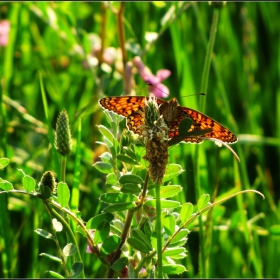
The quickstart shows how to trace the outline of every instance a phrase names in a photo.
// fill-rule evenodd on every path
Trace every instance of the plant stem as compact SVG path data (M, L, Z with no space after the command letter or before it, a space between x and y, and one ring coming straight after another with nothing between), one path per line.
M66 156L62 156L61 165L60 165L61 181L63 182L67 182L65 181L66 177L66 164L67 158Z
M141 199L141 206L144 202L144 200L146 195L148 184L149 176L149 172L147 172L146 175L145 182L143 188Z
M135 267L134 274L134 278L139 278L139 276L138 275L141 269L144 265L147 262L152 258L153 258L156 253L156 251L151 252L149 255L147 255L141 259L141 260L136 268Z
M158 273L157 277L159 278L163 278L162 265L162 228L161 213L161 209L160 190L160 184L156 184L156 211L157 215L156 226L156 230L158 238L157 239L157 250L158 262L157 260L158 266Z
M147 172L146 175L145 181L141 197L140 202L135 208L131 209L129 209L127 214L123 230L121 236L121 241L118 247L115 252L112 256L111 260L111 264L112 264L120 257L121 253L121 249L126 240L130 227L132 220L134 212L141 207L142 207L146 193L148 184L149 176L149 172ZM114 270L113 270L110 268L108 272L108 278L112 278L114 275Z
M61 259L61 263L66 276L68 279L70 276L68 269L67 271L67 266L65 260L65 258L60 246L57 236L56 231L53 225L52 220L52 215L54 210L53 210L51 205L45 200L43 200L44 203L48 211L49 216L51 220L51 225L54 237L55 237L54 240L56 244L58 251L59 254Z
M117 21L118 33L119 43L122 53L123 71L123 78L125 82L125 76L124 78L125 72L126 71L124 71L127 59L127 56L125 46L125 33L123 21L124 7L124 2L121 2L120 4L120 8L117 14Z
M106 36L106 24L107 18L106 13L107 9L105 4L103 3L105 2L101 2L101 28L100 32L101 44L101 49L99 54L98 55L98 60L100 64L103 62L104 45L105 40Z
M118 260L121 254L121 249L125 242L128 234L135 209L129 209L127 213L127 214L123 230L121 236L121 241L118 247L113 255L112 254L111 261L111 265L117 260ZM107 277L109 278L113 278L114 274L115 271L111 268L109 268L108 275Z
M207 91L209 75L210 68L215 39L216 35L217 27L219 16L219 10L214 8L212 23L210 32L210 36L207 48L204 66L203 71L201 86L201 92L205 92ZM204 243L204 239L203 224L201 216L199 216L199 232L201 248L200 249L200 278L206 278L206 263ZM201 185L200 181L199 162L198 160L199 156L199 146L196 146L195 153L195 158L196 162L195 164L197 173L196 180L196 190L197 188L196 197L196 201L201 195ZM206 99L205 98L200 98L200 109L202 112L204 111Z

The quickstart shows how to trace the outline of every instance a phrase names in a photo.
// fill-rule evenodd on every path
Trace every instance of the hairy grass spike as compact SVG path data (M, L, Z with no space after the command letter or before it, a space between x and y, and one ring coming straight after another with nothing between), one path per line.
M143 158L150 162L149 170L150 176L153 182L160 184L162 183L162 179L165 173L167 162L168 164L168 147L169 129L164 120L160 115L159 110L158 104L154 98L150 98L150 99L146 101L145 112L145 127L144 131L146 132L143 136L146 149L146 154Z
M55 140L54 142L56 150L62 155L65 156L70 154L72 147L71 131L70 129L68 115L66 110L64 109L59 115L57 120L56 127Z

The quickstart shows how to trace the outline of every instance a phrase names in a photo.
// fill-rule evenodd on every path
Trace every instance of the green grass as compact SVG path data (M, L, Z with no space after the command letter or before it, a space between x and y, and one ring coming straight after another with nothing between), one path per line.
M170 90L169 98L176 97L181 105L202 111L238 135L239 141L231 146L241 158L240 164L228 149L219 147L212 142L206 141L199 145L191 144L181 144L170 150L169 162L180 164L185 171L171 182L183 186L183 192L175 197L181 203L190 202L196 205L199 194L208 193L212 197L217 190L215 201L240 190L254 189L264 193L266 200L255 194L244 194L215 207L200 219L200 223L193 227L187 243L188 257L182 260L188 271L175 277L254 278L280 278L279 260L280 255L279 240L280 213L279 209L280 157L280 66L280 30L278 23L280 3L227 3L222 9L215 9L207 3L165 3L162 8L150 2L144 3L129 2L124 5L124 25L127 61L143 53L142 59L154 74L160 69L169 69L173 74L163 82ZM8 19L11 25L8 45L0 48L0 75L1 79L0 104L0 157L8 157L11 161L9 166L0 172L0 177L11 182L16 189L23 189L21 169L38 183L45 171L52 171L60 181L59 159L52 147L56 120L59 113L65 108L68 113L73 137L73 151L67 160L66 181L72 191L71 207L78 207L85 222L100 212L107 206L99 201L99 196L106 192L105 175L91 166L106 149L95 141L102 141L102 136L96 125L102 124L108 127L103 110L98 106L98 99L105 96L119 96L123 94L123 79L115 63L109 72L106 67L90 64L93 60L92 41L93 35L100 36L103 47L121 48L118 38L120 31L115 12L119 10L120 2L102 10L101 3L66 2L56 3L9 3L2 2L0 6L1 19ZM38 255L43 252L56 255L56 248L53 242L40 237L33 231L38 228L51 229L51 225L44 206L40 201L25 195L1 193L0 198L0 277L46 277L45 270L60 271L60 265ZM94 254L85 254L86 239L77 234L81 256L84 262L86 277L106 277L106 269ZM147 95L147 87L138 74L135 74L135 94ZM145 38L146 31L160 34L158 38L150 47ZM213 17L217 19L216 38L210 38ZM63 233L58 233L58 239L66 245ZM207 96L186 96L204 91ZM213 52L207 53L209 42L213 44ZM122 65L122 58L118 57L118 65ZM205 66L207 59L210 64Z

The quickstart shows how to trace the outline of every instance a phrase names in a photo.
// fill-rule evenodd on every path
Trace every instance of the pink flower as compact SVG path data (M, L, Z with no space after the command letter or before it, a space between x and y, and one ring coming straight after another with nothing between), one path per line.
M168 77L169 77L171 73L170 71L166 69L162 69L157 71L156 76L152 74L150 70L145 66L140 57L138 57L138 56L134 58L133 62L136 67L138 70L143 80L148 84L149 84L149 93L153 96L160 98L165 98L169 96L169 89L164 85L160 83Z
M1 21L0 22L0 46L6 46L8 42L8 36L10 28L10 24L8 20L3 20Z

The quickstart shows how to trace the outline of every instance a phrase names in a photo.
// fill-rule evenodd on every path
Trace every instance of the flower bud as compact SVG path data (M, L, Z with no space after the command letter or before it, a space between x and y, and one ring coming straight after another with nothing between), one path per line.
M55 147L60 154L64 156L70 154L72 148L72 144L71 133L69 124L68 115L66 110L64 110L59 114L56 125L55 142Z
M47 199L51 197L51 195L56 193L56 184L55 179L51 172L49 171L48 171L44 173L39 183L39 185L40 191L44 198Z

